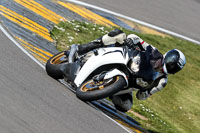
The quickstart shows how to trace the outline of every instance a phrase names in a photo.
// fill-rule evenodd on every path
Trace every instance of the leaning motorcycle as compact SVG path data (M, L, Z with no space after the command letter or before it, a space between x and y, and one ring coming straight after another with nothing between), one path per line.
M142 89L144 91L148 89L152 85L155 78L156 72L152 68L150 64L150 54L146 51L137 50L134 48L130 48L127 46L122 47L111 47L99 48L84 54L80 55L76 55L74 60L70 55L70 51L66 51L60 52L49 59L46 64L46 70L48 75L55 79L64 79L67 83L71 85L76 92L78 98L84 101L90 101L102 99L114 95L122 94L132 90L132 88Z

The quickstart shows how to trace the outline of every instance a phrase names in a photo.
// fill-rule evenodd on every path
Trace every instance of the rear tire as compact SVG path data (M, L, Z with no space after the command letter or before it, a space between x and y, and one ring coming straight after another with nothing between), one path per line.
M62 51L64 52L60 52L53 56L47 61L46 66L46 71L48 75L55 79L63 79L63 74L61 70L60 69L61 66L68 61L66 55L64 53L66 52Z
M98 83L101 85L96 84L93 80L90 80L84 83L84 84L77 88L76 92L76 96L80 99L84 101L92 101L102 99L112 95L123 89L126 84L126 83L125 79L121 76L116 76L114 77L108 81L103 81L103 83Z

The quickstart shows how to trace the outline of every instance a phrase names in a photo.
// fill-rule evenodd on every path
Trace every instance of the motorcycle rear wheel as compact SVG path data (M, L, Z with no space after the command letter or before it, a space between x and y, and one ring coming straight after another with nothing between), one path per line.
M84 84L77 88L76 92L76 96L80 99L84 101L92 101L102 99L112 95L123 89L126 84L126 83L125 79L121 76L115 76L115 77L96 83L95 81L91 80L88 81L84 83Z
M46 71L48 75L55 79L63 79L63 74L61 70L60 69L60 68L63 64L64 63L68 62L68 59L64 53L66 52L64 51L62 52L60 52L53 56L47 61L46 66Z

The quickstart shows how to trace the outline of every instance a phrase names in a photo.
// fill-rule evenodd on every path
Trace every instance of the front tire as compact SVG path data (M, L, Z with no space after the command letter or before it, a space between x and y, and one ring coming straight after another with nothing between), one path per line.
M92 80L90 80L84 83L84 84L77 88L76 92L76 96L80 99L84 101L92 101L102 99L112 95L123 89L126 84L126 83L125 79L121 76L115 76L115 77L97 83Z
M46 66L46 71L48 75L55 79L63 79L63 74L61 70L60 69L60 68L63 64L64 63L68 62L68 60L65 54L65 51L61 52L60 52L53 56L47 61Z

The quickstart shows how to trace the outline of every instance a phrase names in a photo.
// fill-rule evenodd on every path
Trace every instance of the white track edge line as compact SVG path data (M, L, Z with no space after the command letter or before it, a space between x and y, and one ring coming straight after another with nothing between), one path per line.
M119 13L114 12L100 7L93 5L77 0L64 0L70 2L84 6L99 10L104 12L107 13L123 18L137 23L148 27L159 31L165 33L170 34L168 35L172 35L183 39L197 44L200 45L200 41L195 40L189 37L187 37L183 35L168 30L154 25L140 20L126 16Z
M129 130L125 127L119 123L117 122L109 116L102 112L101 111L102 114L112 121L117 125L122 128L127 132L129 133L133 133L133 132Z
M0 24L0 28L3 33L18 47L19 48L27 55L40 66L44 69L45 69L45 66L43 65L29 53L13 38L2 25L3 24Z

